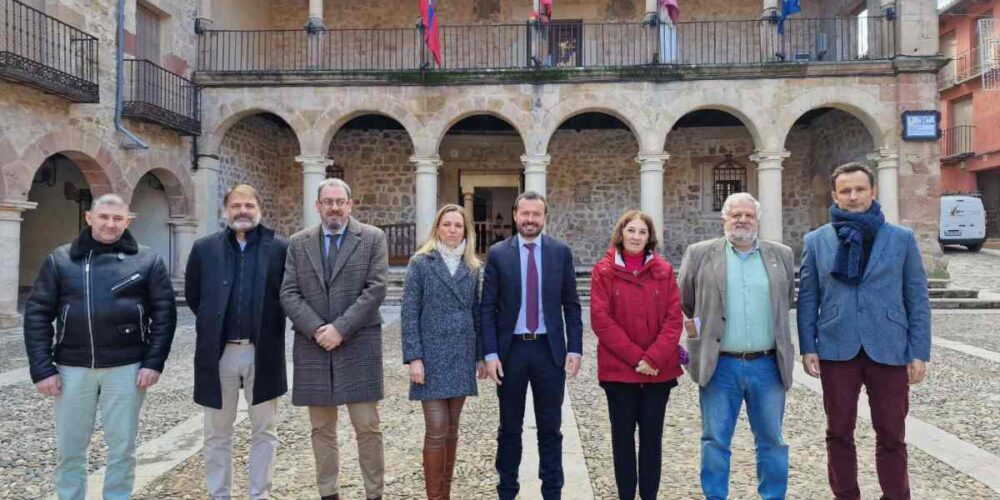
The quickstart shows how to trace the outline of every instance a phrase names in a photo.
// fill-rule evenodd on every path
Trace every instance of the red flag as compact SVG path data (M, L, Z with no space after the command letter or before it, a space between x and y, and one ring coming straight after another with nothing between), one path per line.
M662 9L666 9L668 16L673 24L677 24L679 17L679 11L678 0L659 0L659 7Z
M424 31L424 41L427 47L430 51L437 65L441 66L441 55L436 7L436 0L420 0L420 9Z
M551 20L553 13L553 0L540 0L540 7L542 11L542 15L545 16L546 20Z

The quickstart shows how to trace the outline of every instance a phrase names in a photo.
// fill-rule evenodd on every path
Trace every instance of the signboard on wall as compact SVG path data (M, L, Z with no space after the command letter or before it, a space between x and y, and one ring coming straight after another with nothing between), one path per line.
M941 137L940 118L940 112L933 110L917 110L913 111L904 111L902 115L902 139L909 141L936 141Z

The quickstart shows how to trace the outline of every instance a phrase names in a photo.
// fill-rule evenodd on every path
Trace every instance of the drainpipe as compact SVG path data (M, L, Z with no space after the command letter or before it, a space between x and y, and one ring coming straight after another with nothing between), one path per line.
M127 139L121 146L126 149L147 149L150 147L132 132L126 128L122 118L122 112L123 106L125 77L124 72L124 46L125 38L124 34L125 18L125 0L118 0L117 13L117 36L116 62L117 78L116 89L114 122L117 130L124 134Z

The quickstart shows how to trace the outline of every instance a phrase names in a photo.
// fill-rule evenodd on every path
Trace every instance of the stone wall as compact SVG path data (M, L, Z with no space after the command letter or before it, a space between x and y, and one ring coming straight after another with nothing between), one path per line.
M365 223L376 225L414 222L414 168L409 160L413 153L413 144L404 130L340 130L331 142L329 156L337 166L344 168L345 181L350 185L355 202L353 215Z
M549 234L569 242L577 265L592 266L607 250L612 229L617 220L626 210L639 207L639 166L635 161L639 151L635 138L630 130L558 130L549 144L551 162L548 168L547 186L550 209L547 225Z
M294 160L298 152L297 140L289 127L261 115L255 115L243 119L229 130L220 150L219 199L236 184L245 183L254 187L261 196L263 224L286 236L291 235L301 228L302 192L301 169Z
M862 163L874 168L874 163L865 157L874 151L874 142L870 133L860 120L841 110L831 110L814 121L807 130L812 149L811 165L812 169L810 183L813 187L813 195L809 203L809 221L811 227L819 227L829 221L828 210L832 202L830 194L829 175L836 166L853 161ZM791 135L787 144L792 142Z

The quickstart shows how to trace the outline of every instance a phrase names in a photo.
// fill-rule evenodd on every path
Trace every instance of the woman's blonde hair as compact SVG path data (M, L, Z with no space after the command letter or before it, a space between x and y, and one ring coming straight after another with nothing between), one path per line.
M615 247L620 252L624 252L624 237L623 233L626 226L632 221L637 219L643 221L647 227L649 236L645 249L647 253L655 251L659 242L656 234L654 222L649 215L639 210L632 209L625 212L617 222L613 230L611 237L611 245Z
M463 207L453 204L446 204L437 212L429 235L421 247L416 251L414 255L418 255L430 253L436 249L437 233L438 228L444 216L449 213L456 212L461 214L465 231L465 238L466 244L463 259L471 271L477 271L481 264L476 254L476 240L474 224L469 219Z

